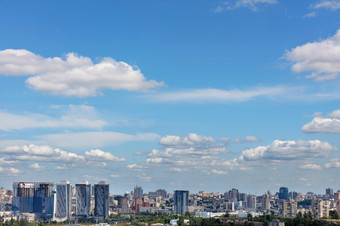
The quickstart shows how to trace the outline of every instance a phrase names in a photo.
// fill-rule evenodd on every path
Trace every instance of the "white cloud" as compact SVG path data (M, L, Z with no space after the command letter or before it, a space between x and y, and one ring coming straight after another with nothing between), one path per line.
M4 171L3 167L0 167L0 173Z
M333 151L337 151L337 147L331 145L327 142L323 142L319 140L308 140L310 141L298 140L294 141L294 140L289 141L283 140L274 140L270 145L264 146L260 146L242 151L242 154L237 158L229 160L222 161L220 165L228 168L234 170L251 170L255 167L265 167L269 165L295 161L305 163L302 167L306 169L317 168L317 166L309 163L311 159L320 158L325 158L329 156Z
M169 135L161 138L159 143L162 149L158 150L154 149L147 155L145 162L147 167L154 167L162 165L167 165L171 171L179 172L183 170L182 168L185 167L186 169L206 171L217 164L219 158L219 154L227 152L224 142L218 141L211 137L199 135L194 133L191 133L186 136L182 137L173 135Z
M124 62L118 62L113 59L108 57L104 58L98 63L93 63L91 59L87 57L78 56L74 53L67 53L64 59L58 57L50 58L45 58L24 49L14 50L16 49L7 49L0 51L0 75L15 76L30 76L26 81L29 87L37 91L57 95L84 97L98 95L103 89L137 91L145 91L162 86L163 82L158 82L151 80L147 80L139 70Z
M91 150L85 153L86 158L93 160L99 160L112 161L119 162L128 161L124 158L119 158L115 156L108 152L104 152L98 149L94 149L96 150Z
M31 165L28 167L35 170L43 170L45 167L39 165L39 163L35 163Z
M227 144L229 144L231 142L231 138L227 137L221 137L220 140L221 141Z
M212 89L196 89L181 91L177 91L165 93L157 93L157 95L149 95L145 96L151 101L156 102L205 102L209 101L226 102L241 102L248 101L252 99L263 97L269 99L277 98L286 94L293 90L290 88L283 87L277 86L279 87L258 87L246 90L240 90L236 89L232 90Z
M8 131L13 130L32 128L84 128L99 129L106 125L107 122L98 118L97 113L92 106L82 105L70 105L68 106L64 106L63 109L57 109L64 113L59 117L51 117L47 115L39 114L25 113L27 114L15 114L0 110L0 130Z
M257 142L261 141L261 139L257 137L248 135L243 139L239 139L239 138L234 139L235 144L236 143L240 143L253 142Z
M318 14L314 11L309 13L308 13L303 16L302 18L310 18L318 16L316 15Z
M227 172L222 170L217 170L213 169L211 172L214 174L221 175L227 174Z
M319 165L313 164L304 164L306 165L302 165L298 168L302 169L313 170L320 170L323 168Z
M51 134L44 135L38 137L42 143L47 143L51 145L56 146L68 148L84 148L103 147L109 145L114 145L126 142L137 141L153 141L159 137L159 135L152 133L146 133L128 134L116 132L108 131L101 131L95 132L83 132L73 133Z
M336 109L338 110L335 110L332 112L327 115L334 118L340 118L340 109Z
M318 9L322 9L320 8L331 10L335 10L340 9L340 1L338 0L322 0L312 5L311 8Z
M0 150L0 153L6 154L6 158L10 160L23 161L44 161L48 162L52 161L59 162L77 162L85 160L84 156L81 156L74 153L64 151L60 149L53 149L52 147L44 145L42 146L31 144L30 145L18 146L10 146Z
M329 163L325 164L325 167L328 168L340 168L340 159L338 158L333 158L335 159L331 159Z
M285 55L287 59L293 62L292 70L297 73L306 72L311 72L306 78L312 78L317 81L330 80L334 79L338 77L340 72L340 30L338 30L336 34L329 38L322 41L309 43L305 44L301 46L298 46L290 51L287 51Z
M119 178L121 176L116 174L111 174L110 177L113 178Z
M17 174L21 172L21 171L15 168L12 167L7 170L12 174Z
M141 181L146 182L150 182L151 181L151 177L146 175L145 173L140 173L142 174L138 174L137 176Z
M177 167L171 167L169 170L173 172L182 172L183 170L181 168Z
M308 133L340 133L340 120L335 118L326 118L316 117L310 122L309 122L302 127L302 131Z
M302 140L292 141L288 141L274 140L271 145L265 146L261 146L243 151L240 160L251 161L265 160L268 161L282 161L286 160L288 161L297 160L301 160L317 158L321 158L328 157L331 152L338 149L327 142L323 142L319 140L312 140L306 141Z
M237 0L233 1L228 1L224 2L224 4L217 7L214 11L216 13L218 13L227 10L233 10L239 8L248 8L253 11L256 11L260 8L259 7L266 5L276 4L278 2L275 0Z
M65 165L61 165L63 166L56 166L55 169L58 170L66 170L69 168Z
M42 146L36 145L30 144L32 145L16 146L10 146L0 150L0 153L5 156L3 157L4 161L29 162L34 161L36 162L28 167L37 170L43 169L44 167L39 165L39 162L52 162L61 163L63 164L55 167L56 170L64 170L70 167L80 166L93 167L95 168L100 167L106 167L108 162L121 162L127 160L124 158L119 158L108 152L103 151L98 149L85 152L84 155L81 155L70 152L67 152L60 149L55 149L49 146Z

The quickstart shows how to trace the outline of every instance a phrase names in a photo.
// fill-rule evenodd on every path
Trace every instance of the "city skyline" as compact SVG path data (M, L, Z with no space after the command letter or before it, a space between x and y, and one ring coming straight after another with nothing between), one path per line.
M75 0L46 1L2 0L0 4L0 111L0 185L10 189L13 181L70 181L73 185L85 180L92 184L106 180L112 193L127 191L139 184L146 192L162 188L171 191L178 190L201 191L223 191L236 187L246 193L261 193L268 190L277 191L280 186L294 191L323 193L326 187L340 189L340 182L336 180L340 166L340 104L339 79L340 51L339 0L286 1L280 0L227 0L149 1L125 0L109 1Z

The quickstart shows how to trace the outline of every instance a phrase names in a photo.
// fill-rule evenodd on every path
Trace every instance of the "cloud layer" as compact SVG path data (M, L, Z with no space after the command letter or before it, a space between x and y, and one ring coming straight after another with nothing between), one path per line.
M42 92L54 95L74 96L81 97L94 96L100 94L101 90L107 89L116 90L141 91L144 92L154 88L160 87L164 83L151 80L147 80L139 70L124 62L118 62L111 58L107 57L96 63L92 62L91 58L80 56L74 53L67 53L64 59L58 57L50 58L45 58L24 49L7 49L0 52L0 75L13 76L30 76L26 81L27 85L33 89Z
M59 117L52 117L47 115L41 114L28 113L20 114L16 114L10 113L6 111L0 110L0 130L6 131L23 129L34 128L82 128L99 129L108 124L107 122L99 118L97 113L95 109L91 106L83 105L69 105L67 106L53 106L53 111L57 112L62 112L62 115Z

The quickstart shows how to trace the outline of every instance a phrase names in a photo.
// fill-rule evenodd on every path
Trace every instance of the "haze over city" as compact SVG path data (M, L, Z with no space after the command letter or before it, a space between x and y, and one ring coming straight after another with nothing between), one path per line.
M102 181L109 183L111 194L122 194L138 185L148 192L163 188L170 192L178 190L221 192L236 188L245 193L262 194L269 190L275 192L281 187L288 187L290 191L324 193L325 188L340 189L340 183L337 179L340 166L340 103L339 79L340 67L340 0L287 1L279 0L150 0L146 1L134 0L69 0L47 1L1 0L0 5L0 185L11 190L13 182L27 181L34 182L69 180L73 185L85 180L92 184Z

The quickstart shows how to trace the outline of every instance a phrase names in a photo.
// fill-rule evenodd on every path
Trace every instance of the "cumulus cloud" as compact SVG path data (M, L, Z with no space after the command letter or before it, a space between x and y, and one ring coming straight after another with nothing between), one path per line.
M308 133L340 133L340 120L335 118L326 118L316 117L310 122L309 122L302 127L302 131Z
M319 165L313 164L307 164L299 166L300 169L315 170L320 170L323 168Z
M325 167L328 168L340 168L340 159L338 158L334 158L330 160L330 162L325 164Z
M245 150L240 157L240 160L249 161L267 160L268 161L303 160L307 159L320 158L328 157L331 152L338 149L327 142L323 142L319 140L315 140L303 141L305 140L290 141L274 140L270 145L266 146L259 146L255 148Z
M340 72L340 31L339 29L335 35L322 41L309 43L299 46L291 50L286 52L285 56L288 60L293 62L292 71L298 73L305 72L309 72L311 73L305 77L307 78L311 78L317 81L332 80L338 77Z
M108 124L106 121L100 119L94 107L85 105L69 105L67 106L53 106L53 110L63 113L60 117L52 117L47 115L30 113L20 114L15 114L0 110L0 130L8 131L13 130L25 129L30 128L84 128L99 129Z
M156 102L202 102L208 101L227 102L242 102L261 97L270 99L281 96L287 93L293 89L279 86L277 87L258 87L246 90L232 89L234 90L210 89L196 89L180 91L167 92L161 93L157 93L157 95L149 95L145 96L151 101Z
M9 146L0 150L0 154L4 155L3 159L6 161L14 161L18 162L23 161L29 162L34 161L36 162L28 167L37 170L43 169L43 167L39 165L39 162L52 162L61 163L64 165L56 166L55 169L59 170L63 170L68 169L69 166L79 166L84 165L92 167L105 167L107 166L106 162L121 162L127 160L124 158L119 158L115 156L111 153L102 151L98 149L85 152L84 155L81 155L70 152L67 152L57 148L56 149L49 146L43 145L42 146L31 144L32 145L16 146Z
M311 8L318 9L336 10L340 9L340 1L338 0L320 0L322 1L318 1L318 2L311 5Z
M48 93L54 95L75 96L80 97L94 96L100 94L102 90L106 89L117 90L140 91L144 92L154 88L160 87L164 83L146 79L140 70L124 62L118 62L111 58L107 57L95 64L89 57L78 56L76 53L67 53L64 59L59 57L45 58L24 49L8 49L0 51L0 75L13 76L30 76L26 81L28 86L37 91Z
M7 170L12 174L17 174L21 172L21 171L15 168L12 167Z
M275 4L278 2L275 0L236 0L234 1L227 1L223 4L217 7L214 11L216 13L217 13L228 10L232 10L240 8L248 8L253 11L257 11L259 8L260 7L267 5Z
M119 162L128 161L124 158L119 158L115 156L108 152L104 152L98 149L94 149L96 150L91 150L87 152L85 152L85 156L89 159L95 160L99 160L112 161Z
M328 116L332 118L323 117L321 112L320 114L320 112L313 114L317 117L315 117L309 122L302 127L302 131L306 132L307 133L340 133L340 110L338 109L328 114Z
M46 167L44 167L40 165L38 164L40 163L34 163L30 165L29 168L36 170L42 170Z
M227 151L224 143L217 141L212 137L199 135L194 133L191 133L186 136L182 137L173 135L169 135L161 138L159 143L162 148L159 150L155 149L150 152L147 156L146 161L147 166L154 166L158 165L163 164L169 165L172 171L179 171L183 166L193 168L203 168L210 167L216 163L218 159L218 155L222 153L226 153Z

